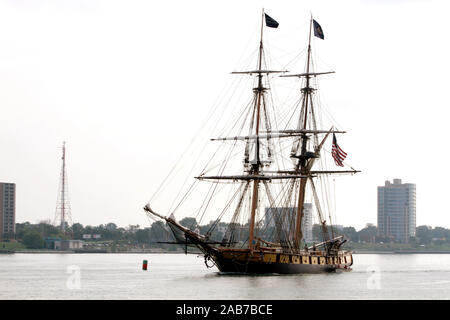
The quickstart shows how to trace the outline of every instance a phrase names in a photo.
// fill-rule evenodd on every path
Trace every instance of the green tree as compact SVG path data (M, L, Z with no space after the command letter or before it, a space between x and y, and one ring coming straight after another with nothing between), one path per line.
M448 229L447 229L440 227L435 227L432 231L432 236L433 238L440 239L440 241L445 241L447 237Z
M84 232L84 228L82 224L78 223L74 223L71 228L73 235L74 239L82 239L82 236Z
M106 225L106 229L113 231L117 229L117 225L113 223L109 223L107 224Z
M29 229L30 229L30 222L25 222L23 223L16 223L16 239L23 239L24 236L26 231Z
M135 235L135 239L137 243L149 243L150 241L150 228L145 228L147 229L141 229L136 231Z
M416 236L418 239L420 244L427 244L431 243L433 236L432 232L432 228L428 226L423 225L416 228Z
M353 242L358 242L359 238L358 233L354 227L344 227L342 231L342 232L347 239Z
M39 231L43 237L61 237L61 232L59 228L46 222L42 222L37 225L36 224L37 231Z
M39 249L44 247L44 241L42 236L39 232L35 231L26 232L23 238L23 243L27 248L32 249Z
M174 240L171 232L166 228L165 224L161 221L156 221L151 225L150 232L150 239L152 242L161 241L169 241ZM170 238L170 239L167 238L171 237Z
M186 217L179 221L179 223L185 227L186 227L192 230L196 230L195 229L198 225L198 224L195 218L191 217Z
M366 242L374 242L378 232L377 231L377 227L372 224L370 224L368 223L365 228L361 229L358 233L358 235L360 240Z

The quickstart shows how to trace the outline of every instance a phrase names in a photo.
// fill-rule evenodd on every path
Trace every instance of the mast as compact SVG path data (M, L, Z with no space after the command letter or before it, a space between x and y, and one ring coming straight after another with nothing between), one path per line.
M300 242L302 238L302 233L301 229L302 225L303 210L305 197L307 178L300 178L299 197L298 195L297 214L295 227L294 240L294 246L297 250L300 248ZM310 87L310 77L309 73L310 69L311 45L312 17L311 15L310 24L308 47L307 63L306 70L306 87L301 89L304 94L303 106L304 114L303 125L300 129L306 130L309 100L310 95L312 91ZM299 170L302 175L308 175L307 161L306 154L307 140L308 138L305 132L301 137L302 144L301 149L301 153L297 166L297 170Z
M260 114L261 104L261 100L264 90L262 82L263 73L258 73L258 87L254 89L255 93L257 96L255 108L256 108L256 117L255 119L256 123L255 136L256 134L255 157L256 162L252 164L251 174L256 176L259 175L260 163L260 154L259 150L260 146L259 138ZM259 190L259 179L255 179L253 182L253 187L252 200L251 213L249 227L249 240L248 245L250 250L253 250L254 246L253 242L254 238L254 229L256 213L258 206ZM258 70L262 69L263 41L264 10L262 10L261 30L261 34L259 50Z

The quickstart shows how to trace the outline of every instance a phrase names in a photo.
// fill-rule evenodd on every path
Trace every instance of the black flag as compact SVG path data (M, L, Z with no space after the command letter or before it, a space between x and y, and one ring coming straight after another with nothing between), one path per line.
M313 21L314 35L319 38L324 39L324 34L322 29L320 25L314 20Z
M279 26L279 23L275 20L266 14L265 13L265 17L266 25L267 27L276 28Z

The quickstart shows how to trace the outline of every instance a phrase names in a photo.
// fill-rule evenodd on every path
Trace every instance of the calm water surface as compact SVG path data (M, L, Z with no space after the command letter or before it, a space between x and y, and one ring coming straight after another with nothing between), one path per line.
M207 269L203 262L203 258L196 255L172 254L16 254L0 256L0 299L247 299L432 299L450 299L450 254L355 254L353 270L349 272L323 274L275 275L252 276L220 274L216 268ZM141 269L143 260L148 260L149 266L146 272Z

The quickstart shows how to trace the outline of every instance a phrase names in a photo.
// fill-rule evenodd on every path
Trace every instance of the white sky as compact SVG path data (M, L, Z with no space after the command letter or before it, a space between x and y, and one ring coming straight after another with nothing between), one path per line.
M0 8L0 181L17 183L16 222L53 219L59 182L61 146L63 140L67 141L67 161L73 221L92 225L113 222L121 226L132 224L150 225L142 209L199 126L199 122L209 110L242 57L257 47L261 8L280 23L280 28L270 31L270 40L289 51L302 47L306 35L299 34L299 43L283 42L283 38L293 40L292 32L307 30L310 11L323 28L326 40L315 40L315 49L320 60L338 73L328 77L321 93L340 127L348 132L339 141L352 166L363 171L358 175L336 179L338 223L360 229L368 222L376 223L376 187L388 179L398 178L417 185L417 224L450 227L450 215L446 189L450 176L446 169L449 158L448 141L448 81L450 48L448 38L450 5L448 1L415 0L289 1L209 1L205 0L127 1L63 1L1 0Z

